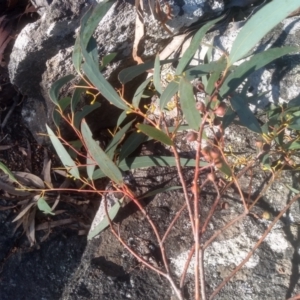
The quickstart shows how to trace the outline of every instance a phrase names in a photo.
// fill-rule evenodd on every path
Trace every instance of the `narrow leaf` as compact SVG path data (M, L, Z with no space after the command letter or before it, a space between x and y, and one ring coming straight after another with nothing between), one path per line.
M95 102L95 103L91 105L87 105L83 107L81 111L77 112L74 117L74 126L78 129L80 128L80 124L83 119L89 114L101 106L102 105L98 102Z
M104 68L116 57L117 53L112 53L108 54L102 58L102 62L101 67Z
M251 57L250 60L244 62L234 69L228 76L225 80L220 90L220 96L225 97L230 93L234 91L245 79L249 77L249 75L263 67L274 60L285 55L289 53L298 52L300 49L299 47L285 46L285 47L269 49L261 53L256 54Z
M43 197L40 197L37 202L37 205L40 211L41 210L43 213L48 214L55 215L52 211L52 209L51 208Z
M87 164L86 168L88 177L91 181L92 180L94 171L96 166L95 163L95 162L91 157L89 153L87 153L86 164Z
M109 226L109 222L107 216L105 216L103 220L93 229L95 230L90 231L87 238L90 240L97 235L102 232L105 228ZM117 214L121 207L120 203L118 201L109 209L108 213L110 220L114 220Z
M180 104L185 117L190 127L195 130L198 131L201 121L201 117L199 112L196 108L196 102L194 96L193 88L192 84L183 77L182 77L179 84Z
M36 205L34 204L36 203L32 202L26 206L17 216L14 220L11 221L14 222L22 218L30 209L33 205Z
M137 88L137 89L135 93L132 101L132 105L136 108L139 108L140 101L143 95L146 88L152 80L153 78L152 76L148 78Z
M161 81L160 68L160 64L159 55L156 55L154 67L154 73L153 80L154 86L157 92L161 95L163 89L162 88Z
M172 140L170 139L168 135L167 135L163 132L155 127L144 124L137 124L137 126L136 126L138 129L139 130L145 134L155 139L156 140L168 145L172 146L173 144Z
M81 94L86 90L85 88L81 88L77 87L74 91L72 96L71 103L71 110L72 114L75 114L76 109L77 105L80 101L81 97ZM83 79L78 84L78 86L84 86L86 84Z
M80 178L79 172L77 166L67 151L58 138L54 133L51 128L46 125L46 128L51 141L61 161L70 174L77 179L81 179Z
M268 32L294 11L300 6L300 0L274 0L264 6L250 18L247 22L243 27L239 33L233 44L229 58L229 62L231 66L246 55Z
M109 158L112 159L113 159L116 149L119 144L123 139L125 135L135 120L132 120L132 121L128 123L116 133L111 141L107 147L105 151Z
M149 197L162 193L171 191L175 190L182 189L182 186L174 186L170 187L166 187L157 189L149 192L138 198L141 199Z
M223 16L222 16L206 23L206 24L199 29L193 38L188 48L183 55L179 62L175 73L176 75L180 75L188 65L193 57L195 53L199 48L201 42L206 33L212 26L223 18Z
M120 162L121 161L126 158L136 150L140 145L146 141L147 141L148 137L144 134L143 133L139 133L135 131L131 133L122 146L121 149L119 157Z
M236 94L230 100L230 101L232 108L237 114L242 125L255 132L260 133L262 132L259 124L256 118L250 109L248 105L240 96Z
M82 120L81 126L81 130L84 142L86 146L87 150L92 158L96 161L98 165L105 175L111 179L114 182L121 185L123 184L123 180L122 175L120 171L116 165L112 162L106 154L94 140L92 137L92 134L85 120Z
M8 175L8 176L13 182L17 182L18 184L18 180L17 180L14 175L6 165L0 161L0 168L4 173Z
M59 92L62 87L73 79L75 78L75 76L71 74L69 74L59 79L55 82L52 85L49 92L49 95L51 99L55 105L58 105L58 100Z
M120 161L119 165L118 166L122 171L126 171L134 169L150 167L155 166L165 166L172 167L176 166L176 163L174 157L160 156L143 156L141 157L129 157L124 160ZM182 166L185 167L194 167L195 165L195 160L193 159L189 159L181 158L180 161ZM99 169L94 172L93 177L94 180L104 177L105 177L105 174ZM201 161L200 162L199 166L207 166L207 162Z
M131 80L144 73L148 70L153 69L154 65L154 61L150 61L143 64L136 65L136 66L129 67L125 69L120 72L118 77L120 82L123 84L125 84L131 81ZM160 65L166 64L174 62L174 59L169 59L171 60L164 60L160 61Z
M178 90L178 83L174 82L176 81L171 81L167 86L163 92L160 98L159 105L160 109L163 110L163 109L171 99L176 93Z
M286 184L286 187L292 191L293 193L298 194L300 193L300 191L296 189L291 186Z

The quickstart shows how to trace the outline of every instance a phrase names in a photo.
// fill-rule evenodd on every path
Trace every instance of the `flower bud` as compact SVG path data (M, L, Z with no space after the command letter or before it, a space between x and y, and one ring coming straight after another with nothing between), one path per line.
M222 117L225 115L227 109L227 105L223 102L221 102L219 106L214 110L214 112L217 116Z

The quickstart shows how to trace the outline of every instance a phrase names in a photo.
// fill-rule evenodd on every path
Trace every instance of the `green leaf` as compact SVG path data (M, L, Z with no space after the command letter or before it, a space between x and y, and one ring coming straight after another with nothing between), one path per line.
M91 36L87 46L87 51L91 57L94 63L94 64L99 66L98 54L97 43L97 42L93 36Z
M300 130L300 118L298 117L294 117L291 121L288 126L288 128L296 130Z
M93 33L99 24L102 19L103 18L114 3L114 1L106 0L105 0L91 7L86 13L81 20L80 35L81 45L85 50L87 46Z
M199 78L204 74L215 73L215 72L219 73L225 70L226 66L226 59L222 57L221 59L215 62L207 63L209 64L204 64L194 67L188 69L184 72L185 74L186 79L190 81L194 79Z
M181 108L188 123L191 128L197 131L198 131L199 128L201 123L201 117L199 112L196 108L196 102L194 96L193 87L191 83L184 78L182 77L179 84L179 88L180 100Z
M10 170L5 164L0 161L0 168L4 173L8 175L9 179L13 181L14 182L18 183L18 181Z
M67 151L58 138L54 133L51 128L46 125L46 128L50 139L56 151L58 156L65 167L71 175L77 179L80 179L79 171L77 166Z
M107 216L105 216L103 220L90 232L89 233L87 238L90 240L97 235L102 232L105 228L109 226L109 222ZM118 201L109 209L108 213L110 220L114 220L117 214L121 207L121 205Z
M71 99L70 97L66 97L58 101L58 105L60 108L62 112L68 107L71 101ZM53 120L56 126L59 127L60 123L62 117L60 111L59 113L58 109L55 109L53 112Z
M94 64L92 59L88 54L86 50L82 49L82 51L85 61L82 68L85 74L92 83L102 94L107 100L117 107L123 110L127 110L128 108L126 104L122 100L119 96L117 92L115 90L100 72L98 66Z
M152 137L154 139L163 143L167 145L172 146L173 144L172 140L170 139L168 135L167 135L163 132L155 127L144 124L137 124L136 126L138 129L139 130L148 136Z
M48 204L43 197L40 197L37 202L37 205L40 211L41 210L43 213L48 214L55 215L52 211L51 207Z
M227 128L234 120L236 116L236 112L232 110L233 109L229 106L227 109L222 121L222 123L223 129Z
M117 53L111 53L107 55L102 58L102 62L101 67L104 68L116 57Z
M81 130L84 142L87 150L92 158L96 161L98 165L105 175L111 179L114 182L121 185L123 184L123 178L121 173L119 169L110 159L94 140L92 137L92 134L85 120L83 118L81 125Z
M300 191L296 189L291 186L286 184L286 187L292 191L293 193L298 194L300 193Z
M176 93L178 90L178 83L174 82L176 81L171 81L167 86L163 92L160 98L159 105L160 109L163 110L163 109L171 99Z
M71 74L69 74L59 79L55 82L52 85L49 92L49 95L51 99L55 105L59 105L58 102L58 100L59 92L62 87L73 79L75 78L75 76Z
M245 79L249 77L249 75L263 67L274 60L286 54L294 52L298 52L300 49L299 47L285 46L285 47L269 49L261 53L256 54L251 57L250 60L244 62L237 67L228 75L220 89L220 93L221 97L226 97L230 93L234 91Z
M75 69L78 74L80 74L80 70L83 57L82 56L80 44L80 35L78 34L77 38L76 38L72 55L72 61Z
M239 60L249 53L249 52L268 32L283 20L300 6L299 0L274 0L269 3L265 5L248 20L239 33L233 44L229 58L229 64L232 65Z
M230 100L230 101L232 108L237 114L239 118L241 124L253 131L258 133L262 133L259 123L247 104L238 94L235 94Z
M118 77L120 82L123 84L125 84L131 81L131 80L144 73L148 70L153 69L154 65L154 61L150 61L143 64L136 65L136 66L129 67L125 69L120 72ZM171 60L164 60L160 61L160 65L171 63L176 60L172 59L169 59Z
M157 189L149 192L138 198L141 199L146 198L162 193L174 190L182 189L182 186L174 186L170 187L166 187Z
M206 33L212 26L223 18L223 16L208 22L205 25L200 28L194 36L188 48L183 55L179 62L176 70L175 75L181 75L184 70L188 64L189 64L195 53L199 48L201 42Z
M87 166L86 167L88 177L91 181L93 179L93 175L96 165L95 166L95 161L90 157L89 153L87 153L86 162Z
M135 131L131 133L122 146L121 149L119 157L120 162L121 161L126 158L136 150L142 143L146 142L148 138L145 134L141 133L139 133Z
M121 129L116 133L111 141L107 147L105 151L106 153L110 159L113 159L116 149L119 144L122 140L134 121L133 119L132 121L128 123Z
M148 78L137 88L137 89L135 93L132 101L132 105L136 108L139 108L139 104L142 97L146 88L152 80L153 77L152 76Z
M71 110L72 114L75 114L76 109L77 105L80 101L81 97L81 94L87 90L88 89L82 88L77 87L74 91L72 96L71 103ZM84 80L80 80L80 83L79 81L78 86L85 86L86 84Z
M224 70L226 65L226 61L225 57L221 57L218 62L223 68L220 67L218 71L216 71L211 74L210 73L209 79L206 86L206 93L210 95L211 95L215 88L215 85L216 83L219 79L221 75Z
M159 55L157 53L155 60L154 69L154 73L153 80L154 86L156 90L159 94L160 95L162 94L162 90L163 90L161 83L160 65Z
M163 166L172 167L176 166L176 163L174 157L160 156L143 156L141 157L129 157L124 160L120 161L119 165L118 166L122 171L126 171L134 169L150 167L155 166ZM184 167L194 167L195 165L195 160L193 159L180 158L181 165ZM104 177L105 177L105 174L99 169L94 172L93 177L94 180ZM207 166L208 162L200 161L200 166Z
M217 166L218 170L220 171L228 177L228 178L232 176L232 171L229 165L224 161L222 161L221 164L221 166Z
M101 106L101 104L97 102L95 102L95 103L91 105L87 105L83 107L81 111L77 112L74 117L74 126L78 129L80 128L80 124L83 119L89 114Z
M300 95L297 96L297 97L289 101L287 105L288 108L293 107L300 106Z
M284 148L287 150L299 150L300 148L300 142L299 140L297 141L293 141L288 143L284 145Z
M123 111L119 116L118 118L116 127L119 127L124 121L128 115L126 111Z

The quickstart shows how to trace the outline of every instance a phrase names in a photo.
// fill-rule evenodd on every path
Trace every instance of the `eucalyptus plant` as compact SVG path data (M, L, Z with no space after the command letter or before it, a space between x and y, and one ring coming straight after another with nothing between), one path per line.
M53 120L57 127L56 132L47 126L48 135L68 175L81 183L81 188L103 195L108 192L96 189L95 181L104 177L109 178L115 190L124 196L109 210L105 202L106 216L96 230L90 233L89 238L93 238L108 226L119 241L141 263L167 279L179 299L184 299L183 290L186 273L182 273L180 285L170 270L167 256L163 245L166 239L161 237L154 222L124 180L124 174L133 169L154 166L176 166L186 203L184 208L188 210L194 242L191 253L195 255L195 299L206 299L203 257L206 248L218 235L217 233L207 241L203 241L203 236L221 198L227 189L234 183L238 188L244 212L221 230L223 230L247 215L263 194L263 192L250 204L246 202L238 181L247 171L259 163L274 174L287 166L297 169L297 165L292 163L291 156L300 148L299 135L299 97L285 106L271 106L264 111L265 120L264 125L251 110L249 104L253 104L259 97L248 96L244 89L238 89L251 74L283 55L299 52L299 47L288 46L269 49L261 53L252 54L252 50L262 38L281 21L300 6L300 1L290 0L273 0L252 16L240 31L229 53L224 53L218 61L212 61L211 53L207 53L205 62L193 67L190 62L199 48L205 35L222 17L209 22L199 29L194 36L188 48L179 60L175 72L165 87L161 82L161 67L174 61L173 59L159 61L159 56L153 61L130 67L121 71L119 75L120 83L124 85L152 68L154 74L148 77L137 89L132 99L125 99L123 91L117 91L105 78L101 71L114 59L114 53L104 57L101 64L98 59L97 43L93 36L94 31L114 2L104 1L89 9L82 18L80 30L75 42L72 60L77 73L65 76L54 83L50 91L50 96L56 108L53 114ZM156 237L161 253L163 264L162 269L152 265L135 252L118 233L113 223L114 218L124 203L124 197L135 203L150 224ZM105 149L94 138L85 117L101 105L96 101L79 109L79 104L82 94L92 91L95 99L99 93L108 101L122 111L118 120L111 140ZM224 131L226 127L231 126L233 122L245 127L257 134L257 142L258 155L250 160L246 166L237 169L231 165L224 152ZM189 129L197 144L195 157L191 159L182 158L175 142L177 132ZM134 152L141 144L150 139L160 142L172 150L172 156L133 156ZM212 183L217 195L216 199L206 220L200 220L199 213L202 204L200 193L204 186ZM160 113L160 117L152 119L141 104L142 97L149 92L150 85L158 100L156 108ZM168 104L173 99L184 117L172 127L165 120ZM59 128L62 119L71 127L78 138L77 143L67 141L61 136ZM265 234L255 245L254 250L258 247L278 220L300 196L299 192L270 225ZM210 126L215 120L219 121L220 135L212 140L205 135L205 127ZM194 179L189 187L183 178L182 167L194 167ZM72 97L59 98L60 88L72 81L74 86ZM228 281L247 261L248 256L215 291L210 297L211 300ZM195 82L201 83L198 87L205 96L202 101L196 101ZM225 182L221 189L217 184L217 177L222 177ZM127 121L128 114L137 116L140 121L133 120ZM167 233L181 214L179 212L169 226ZM204 181L198 176L205 171L209 173ZM286 138L286 129L293 131L292 138ZM166 188L155 191L159 193L170 189ZM47 208L48 213L54 213ZM206 147L202 143L205 139ZM189 189L193 196L189 196Z

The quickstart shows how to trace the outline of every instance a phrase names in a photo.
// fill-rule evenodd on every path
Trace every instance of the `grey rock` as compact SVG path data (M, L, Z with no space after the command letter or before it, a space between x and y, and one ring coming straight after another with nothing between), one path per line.
M26 26L18 36L14 45L9 64L9 71L11 82L19 89L22 94L27 96L24 106L23 116L27 116L24 120L27 125L40 144L49 141L38 133L45 133L45 123L52 125L52 113L54 106L50 99L48 94L50 86L61 77L74 72L71 61L72 47L75 41L76 31L80 24L80 18L93 1L73 1L55 0L53 1L35 1L34 3L37 7L41 7L42 18L34 23ZM117 60L106 73L114 87L118 87L117 72L123 68L133 64L131 52L134 37L135 19L134 1L119 2L114 5L99 25L95 33L95 37L98 43L100 58L111 52L118 52ZM201 18L206 18L221 13L224 6L222 0L197 2L198 1L168 2L171 6L174 18L166 23L174 33ZM145 29L144 59L149 59L154 55L167 43L169 39L160 22L156 20L150 15L151 9L145 0L145 11L144 15ZM102 100L103 106L98 110L97 120L90 121L95 124L93 128L98 129L113 126L120 112ZM40 116L35 123L30 121L29 114ZM68 94L67 87L62 93Z

